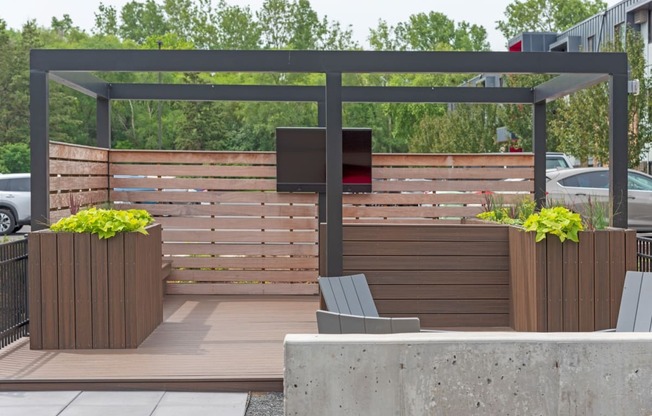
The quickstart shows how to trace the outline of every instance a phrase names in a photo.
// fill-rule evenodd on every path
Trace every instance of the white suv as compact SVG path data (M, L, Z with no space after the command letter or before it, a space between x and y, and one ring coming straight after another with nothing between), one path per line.
M7 235L19 231L23 225L30 224L31 214L30 173L18 173L16 174L0 174L0 235Z

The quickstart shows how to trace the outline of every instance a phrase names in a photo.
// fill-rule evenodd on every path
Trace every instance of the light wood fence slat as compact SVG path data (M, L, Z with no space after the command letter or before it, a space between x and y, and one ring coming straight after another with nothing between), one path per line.
M92 147L51 141L49 148L49 155L51 159L64 159L82 161L86 161L109 162L109 150L95 147Z
M155 164L110 164L109 175L159 176L206 177L239 177L262 178L276 178L276 170L275 166L243 166L205 164L189 165ZM104 166L104 171L106 174L106 166Z
M248 204L286 204L317 205L317 196L313 194L285 194L273 192L204 191L200 192L168 191L159 190L143 191L118 191L111 189L111 201L168 202L199 203L224 203L245 205Z
M214 282L273 282L282 283L305 282L317 283L316 269L300 270L201 270L194 270L177 268L172 270L170 275L168 281Z
M165 163L174 165L183 164L228 164L275 165L276 161L276 157L275 152L241 152L197 151L162 151L140 150L112 150L110 154L110 163L132 163L155 164Z
M167 294L174 294L189 295L193 294L212 295L220 294L227 295L314 295L318 294L318 284L287 284L283 283L267 284L213 284L209 283L183 284L169 283L167 290Z
M497 191L506 192L521 192L526 193L531 191L533 187L533 181L509 181L487 180L459 180L441 181L437 180L429 181L425 180L423 181L377 181L372 184L373 191L378 192L458 192L462 191L469 192Z
M189 231L173 229L163 230L163 240L167 243L183 242L212 243L313 243L317 243L318 239L318 234L315 230L303 231L290 231L244 230L225 230L215 231L209 230Z
M70 204L70 196L72 193L73 200L83 206L92 205L100 205L108 200L108 190L93 190L95 191L80 192L66 193L50 194L50 207L54 210L69 208Z
M98 162L94 162L82 160L69 160L51 159L50 164L50 175L76 175L74 176L84 175L107 176L108 167L105 161Z
M50 177L50 186L51 190L65 191L76 190L89 190L94 189L99 190L106 189L107 182L106 177L90 176L77 176L73 177Z
M217 255L262 256L286 256L290 252L287 244L216 244L194 243L167 243L163 245L163 255ZM316 244L294 244L291 249L291 255L296 256L309 256L316 257L318 254L318 248Z
M392 168L382 167L376 167L372 169L372 176L376 179L429 179L433 180L442 179L452 180L459 179L509 179L514 178L533 179L533 170L529 167L465 167L453 169L449 167L424 167L420 168L408 167L396 167Z
M317 218L257 218L253 217L247 218L231 218L227 217L223 218L195 217L158 217L156 220L166 228L172 228L188 230L203 230L207 229L224 230L274 230L285 231L289 229L294 230L313 230L317 229Z
M529 153L493 154L418 154L374 154L372 158L373 166L397 166L395 167L408 166L443 167L454 168L474 166L487 167L497 167L516 166L527 167L532 166L533 160L533 155Z
M271 191L275 189L276 185L275 179L248 179L238 178L232 179L214 178L161 178L157 177L153 178L123 178L109 177L109 184L110 188L141 188L168 189L172 190L181 189L185 190L192 189L221 190L225 190L240 191L244 190L259 191Z
M317 207L313 206L285 205L286 206L276 205L208 205L186 204L131 204L123 206L130 209L134 208L145 209L154 216L173 216L177 217L196 216L243 217L309 217L315 220L318 214Z

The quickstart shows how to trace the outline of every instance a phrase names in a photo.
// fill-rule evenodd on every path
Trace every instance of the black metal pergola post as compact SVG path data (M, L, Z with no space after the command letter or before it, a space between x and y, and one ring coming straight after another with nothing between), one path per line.
M627 61L625 53L554 53L461 52L291 51L62 50L32 50L30 62L30 118L32 158L32 224L34 231L47 226L49 208L48 117L48 81L52 80L71 87L97 99L97 146L110 148L110 104L111 100L278 101L318 102L318 124L326 126L327 148L327 190L324 204L320 196L320 220L326 215L328 237L327 250L327 270L329 275L342 274L342 147L342 102L470 103L517 103L533 105L533 137L535 160L534 190L537 203L543 204L545 197L546 103L573 92L600 82L610 81L610 189L611 225L625 228L627 224ZM346 73L483 73L558 74L554 78L534 88L402 87L342 87L342 75ZM289 72L321 73L326 75L326 86L175 85L167 84L131 84L109 83L95 76L93 72Z

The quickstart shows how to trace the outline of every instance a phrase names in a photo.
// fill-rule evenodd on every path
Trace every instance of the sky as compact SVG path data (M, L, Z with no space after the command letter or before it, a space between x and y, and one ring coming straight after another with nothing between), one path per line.
M375 28L380 18L392 25L407 20L410 15L422 12L438 11L456 22L463 21L484 26L487 31L492 50L505 50L506 40L496 28L496 22L503 19L505 8L515 0L311 0L312 7L321 16L326 15L331 20L337 20L345 27L351 24L355 38L363 47L368 48L367 38L370 28ZM53 16L60 19L65 13L69 15L75 25L90 31L94 23L94 15L100 3L115 6L118 11L129 0L0 0L0 18L4 19L10 28L19 29L28 19L35 19L39 25L49 26ZM249 5L253 11L259 9L264 0L226 0L228 4L244 6ZM609 6L619 3L622 0L606 0Z

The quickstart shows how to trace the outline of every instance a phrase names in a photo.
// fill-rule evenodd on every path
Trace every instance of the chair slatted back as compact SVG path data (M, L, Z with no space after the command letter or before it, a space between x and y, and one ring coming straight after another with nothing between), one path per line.
M362 273L349 276L319 277L319 286L328 311L335 312L343 314L375 317L379 316L370 290L365 277Z
M652 331L652 273L648 272L640 272L628 271L626 275L616 329L617 332L648 332Z

